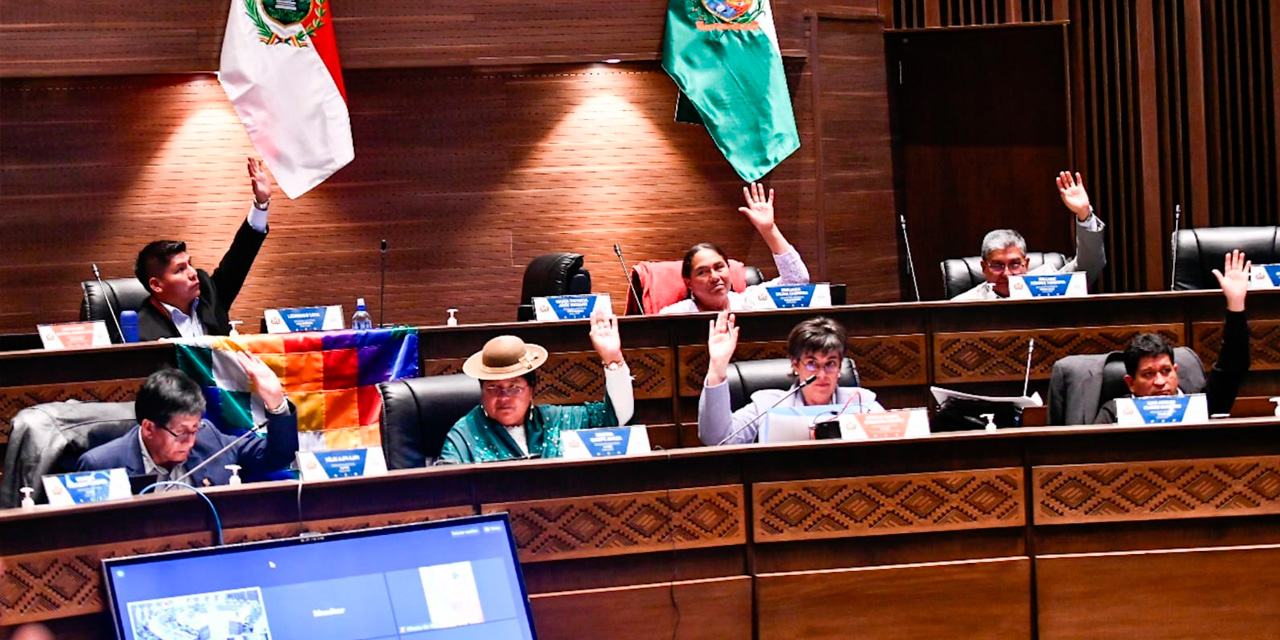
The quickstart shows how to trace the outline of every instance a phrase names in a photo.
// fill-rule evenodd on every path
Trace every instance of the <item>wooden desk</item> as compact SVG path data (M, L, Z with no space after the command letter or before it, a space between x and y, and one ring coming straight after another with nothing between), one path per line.
M1091 296L1080 299L956 303L942 302L841 306L824 312L845 324L850 334L850 353L857 360L864 386L875 390L886 407L926 406L931 384L969 391L1011 394L1020 393L1029 339L1037 340L1032 365L1032 388L1046 395L1051 366L1058 358L1075 353L1101 353L1121 348L1138 331L1159 331L1177 344L1193 346L1209 366L1217 360L1225 305L1218 291ZM705 373L707 323L712 314L684 316L625 317L621 323L624 346L635 380L637 423L653 425L652 441L666 448L696 445L696 402ZM90 401L130 399L143 379L158 366L175 363L173 347L162 342L65 352L27 351L0 353L0 448L7 442L11 419L20 409L42 402L73 398ZM552 351L541 376L538 402L573 403L602 398L604 378L598 374L598 358L591 349L585 321L427 327L419 329L423 375L461 372L461 363L493 336L513 332ZM1280 292L1254 292L1248 299L1254 365L1240 393L1244 396L1270 396L1280 390ZM785 356L785 338L795 322L815 314L809 311L773 311L739 314L741 337L737 358L750 359Z
M615 460L521 462L401 471L382 477L308 483L301 491L292 481L207 490L221 516L228 543L491 511L510 511L540 633L543 638L849 638L1276 637L1280 606L1273 594L1280 585L1280 421L1259 419L1170 428L1027 428L994 433L952 434L907 441L694 448ZM185 492L89 506L0 512L0 548L10 572L0 582L0 625L46 619L63 638L107 638L99 585L100 557L209 545L211 520L203 500Z

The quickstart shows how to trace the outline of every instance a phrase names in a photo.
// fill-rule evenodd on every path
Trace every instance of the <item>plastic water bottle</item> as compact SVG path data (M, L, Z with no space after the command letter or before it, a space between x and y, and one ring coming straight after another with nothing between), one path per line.
M351 328L354 330L371 330L373 326L370 315L367 311L364 298L357 298L357 309L352 318Z
M120 328L122 335L122 341L125 343L135 343L139 342L138 321L137 312L132 310L125 310L120 313Z

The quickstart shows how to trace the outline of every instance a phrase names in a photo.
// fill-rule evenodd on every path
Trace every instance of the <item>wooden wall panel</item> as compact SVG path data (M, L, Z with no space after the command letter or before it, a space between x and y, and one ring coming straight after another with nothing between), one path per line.
M1059 640L1111 638L1162 638L1172 640L1208 638L1280 638L1280 606L1274 594L1280 589L1280 547L1263 546L1178 551L1043 556L1036 559L1036 592L1038 608L1038 637L1043 640Z
M539 637L575 639L593 635L619 640L648 640L652 638L746 640L752 637L752 578L744 576L718 579L683 581L671 583L531 595L531 603Z
M940 638L1025 639L1031 637L1031 564L1027 558L1002 559L760 575L756 590L760 640L855 637L861 639Z

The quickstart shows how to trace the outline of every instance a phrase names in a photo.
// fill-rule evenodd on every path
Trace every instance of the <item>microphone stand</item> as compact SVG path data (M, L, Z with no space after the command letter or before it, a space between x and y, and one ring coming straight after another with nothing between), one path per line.
M99 270L96 263L92 263L92 269L95 277L101 288L104 300L108 308L109 313L122 343L126 341L117 315L110 300L110 296L107 287L100 276ZM87 291L85 294L87 299Z
M914 266L906 224L905 216L901 214L899 216L901 229L903 234L908 263L908 270L912 281L915 297L917 302L921 301L916 272Z
M1034 351L1035 339L1031 338L1030 340L1027 357L1027 361L1024 382L1024 386L1022 396L1027 397L1029 386L1029 378L1031 370L1032 359L1032 355Z
M381 241L380 283L379 298L379 309L380 313L379 324L379 328L385 328L385 277L386 269L387 241L384 237Z
M1176 286L1177 253L1178 249L1177 238L1180 228L1181 204L1175 205L1175 225L1171 240L1172 257L1171 260L1171 274L1170 291L1174 290Z
M765 411L760 413L754 418L731 433L722 440L715 445L720 447L738 435L748 427L756 423L770 411L778 406L784 401L793 396L802 389L816 380L818 374L813 374L808 378L800 382L792 389L781 397Z
M182 482L196 472L212 462L242 441L248 437L257 433L268 424L264 422L255 426L212 455L195 467L185 473L172 482ZM211 425L207 428L217 428Z
M632 283L629 271L623 258L621 249L619 244L615 243L614 249L624 273L624 278L627 283L628 289L637 306L639 315L645 315L645 313L642 302Z

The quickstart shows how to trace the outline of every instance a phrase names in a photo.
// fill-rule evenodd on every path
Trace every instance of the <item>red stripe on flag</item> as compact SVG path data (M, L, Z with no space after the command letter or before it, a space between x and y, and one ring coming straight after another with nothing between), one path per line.
M344 82L335 37L332 30L333 19L332 0L328 0L325 4L327 10L323 19L324 23L322 27L316 30L309 40L323 61L344 101L347 101Z

